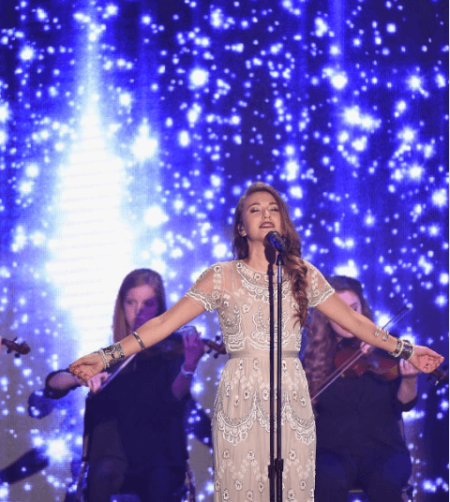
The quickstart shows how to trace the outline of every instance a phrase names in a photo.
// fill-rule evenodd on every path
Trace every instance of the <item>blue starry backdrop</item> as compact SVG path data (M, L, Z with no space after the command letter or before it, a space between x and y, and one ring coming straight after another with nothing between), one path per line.
M267 181L283 193L303 243L303 254L325 274L347 274L360 279L381 325L407 303L413 308L391 331L448 354L448 3L442 0L212 0L108 0L22 0L2 0L0 27L0 335L28 343L32 352L17 359L2 350L0 372L0 501L72 501L81 455L85 390L79 388L58 403L45 401L41 392L47 374L110 342L113 306L122 278L135 267L152 267L164 276L169 305L177 301L207 265L231 258L230 242L233 208L247 184L257 180ZM418 407L405 415L407 441L413 458L415 501L448 500L448 387L436 387L422 375ZM193 384L194 405L190 419L189 446L199 501L212 501L212 459L207 427L194 427L211 412L215 390L225 357L204 356ZM214 316L204 315L195 322L204 337L215 339L219 328Z

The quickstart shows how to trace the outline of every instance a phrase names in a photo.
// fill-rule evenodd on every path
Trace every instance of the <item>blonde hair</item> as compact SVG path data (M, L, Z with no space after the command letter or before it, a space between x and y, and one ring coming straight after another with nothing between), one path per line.
M124 308L124 303L128 292L135 287L142 285L147 284L153 288L156 297L158 301L158 310L157 315L161 314L167 310L164 287L161 276L156 272L150 269L136 269L128 274L124 279L119 290L115 304L113 320L113 339L115 343L129 335L133 327L127 325Z

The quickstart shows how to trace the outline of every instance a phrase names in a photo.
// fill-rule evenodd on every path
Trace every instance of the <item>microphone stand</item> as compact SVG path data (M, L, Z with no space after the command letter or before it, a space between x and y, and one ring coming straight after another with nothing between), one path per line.
M269 267L268 271L269 287L270 329L270 454L269 473L270 495L270 502L282 502L282 474L284 466L284 461L282 458L282 429L281 431L282 413L282 267L284 264L282 252L278 252L276 263L277 265L277 297L278 301L277 306L277 382L276 393L277 399L276 452L277 456L275 459L275 350L274 345L275 338L274 331L274 313L273 260L269 260Z

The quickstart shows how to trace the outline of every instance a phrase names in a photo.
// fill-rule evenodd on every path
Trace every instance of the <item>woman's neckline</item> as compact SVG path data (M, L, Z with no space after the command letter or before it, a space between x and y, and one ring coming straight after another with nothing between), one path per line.
M242 259L240 259L239 262L241 262L245 267L258 274L263 274L267 275L267 270L265 271L260 271L254 268L249 265Z
M264 281L266 284L269 280L269 276L266 270L266 272L259 271L253 268L246 263L245 263L243 259L240 259L236 262L242 264L242 266L248 269L253 275L253 279L259 281ZM283 287L289 280L289 278L287 274L283 273ZM259 278L255 276L258 274ZM273 272L276 274L276 271Z

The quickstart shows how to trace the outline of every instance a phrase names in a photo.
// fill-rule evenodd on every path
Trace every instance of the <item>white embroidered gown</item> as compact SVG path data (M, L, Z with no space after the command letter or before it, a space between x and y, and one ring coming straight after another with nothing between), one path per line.
M189 290L186 295L198 301L209 311L217 310L227 353L231 355L223 371L216 396L212 421L215 471L214 478L215 502L269 502L269 490L268 469L270 443L269 412L270 408L269 391L270 366L269 361L269 304L267 275L257 272L240 260L215 264L206 270ZM283 481L283 501L311 502L314 498L315 456L315 426L305 374L298 356L301 343L301 330L295 318L295 302L291 293L291 283L287 279L283 281L283 316L282 339L283 350L282 371L282 456L284 460ZM308 268L308 287L307 292L309 307L315 307L328 298L334 291L315 267L305 261ZM275 312L277 312L277 287L275 282Z

